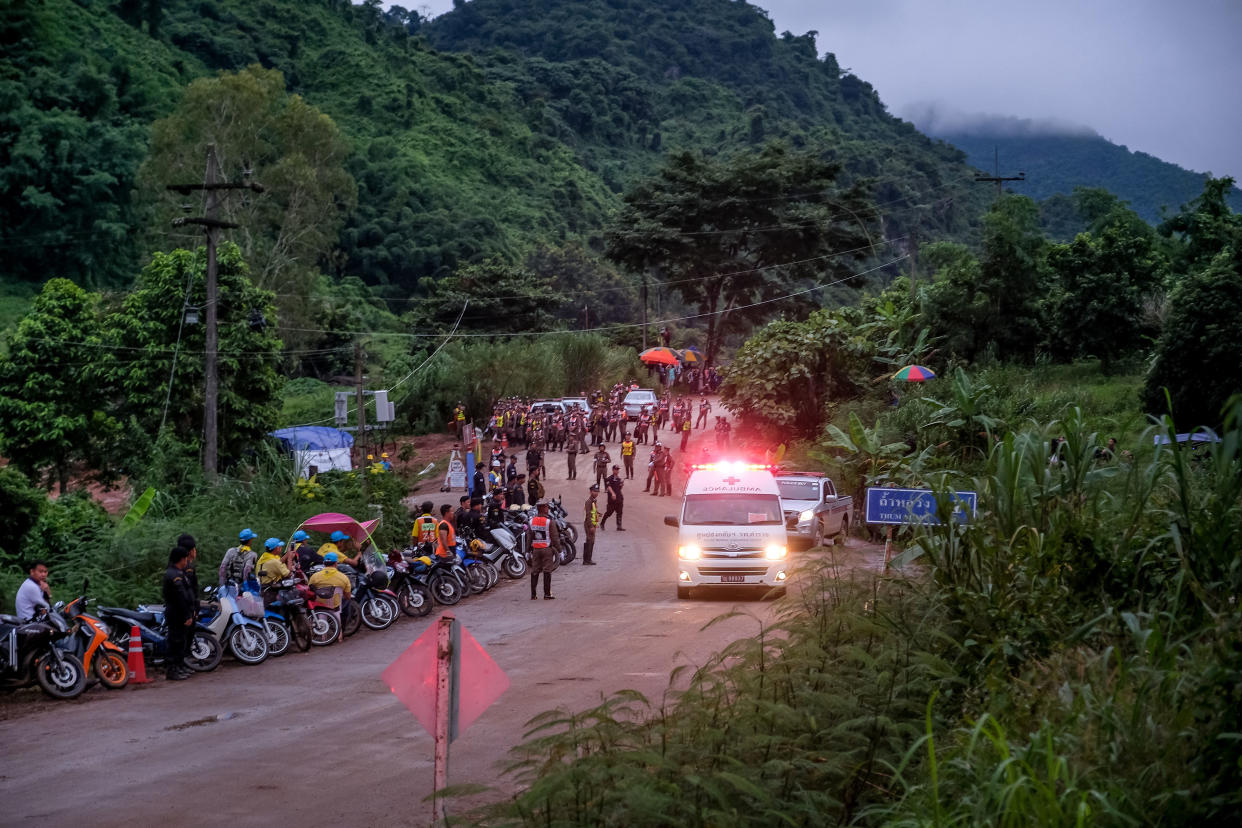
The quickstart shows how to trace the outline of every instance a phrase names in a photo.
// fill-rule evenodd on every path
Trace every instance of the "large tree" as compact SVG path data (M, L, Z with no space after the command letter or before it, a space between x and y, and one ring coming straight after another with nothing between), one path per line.
M102 443L117 433L117 423L107 414L100 382L114 364L112 352L102 340L98 297L65 279L52 279L34 301L33 308L6 339L6 355L0 359L0 451L24 471L35 476L48 472L45 479L48 486L57 482L64 493L75 464L96 465Z
M771 144L760 151L718 160L687 152L672 156L656 176L638 185L625 196L625 204L608 235L607 256L636 272L656 271L664 284L705 317L707 330L705 350L708 363L716 362L723 331L731 324L740 328L773 313L775 305L748 306L786 294L791 286L824 283L850 277L854 264L874 252L870 248L873 208L859 185L844 190L838 185L839 167L812 153L795 153L778 144Z
M205 301L205 249L156 253L119 310L109 320L111 345L127 356L110 368L111 385L117 390L116 405L128 432L122 449L129 462L145 457L164 425L181 444L197 448L201 445L204 399L205 325L182 323L185 305L201 308ZM274 333L275 312L271 293L257 289L251 282L239 248L230 242L220 246L218 267L219 371L219 452L224 463L242 459L275 423L279 412L277 394L282 383L276 371L283 345Z
M1242 392L1242 314L1237 312L1242 305L1242 244L1225 248L1207 267L1184 278L1169 295L1169 308L1142 394L1142 402L1146 411L1156 415L1168 413L1165 388L1172 403L1172 412L1179 429L1185 431L1201 425L1218 426L1223 422L1222 408L1231 395Z
M1049 304L1049 334L1053 350L1067 357L1094 356L1099 358L1104 372L1109 373L1115 359L1137 349L1151 332L1144 323L1144 304L1165 278L1167 263L1154 245L1152 230L1146 225L1139 227L1120 222L1105 227L1096 234L1080 233L1071 243L1052 246L1048 258L1049 268L1056 281Z
M153 227L158 247L189 247L202 237L192 228L173 228L171 220L188 212L199 214L203 207L201 196L186 197L165 190L168 185L203 182L207 147L214 145L224 179L235 181L247 175L266 189L261 195L239 190L221 199L220 218L240 225L225 236L237 242L257 286L277 293L285 325L308 328L303 310L314 286L316 271L331 254L346 216L357 200L357 185L344 166L351 149L331 119L298 96L287 94L282 73L253 65L240 72L199 79L189 85L174 113L152 125L151 152L139 175L145 199L156 208Z
M1046 267L1047 242L1040 227L1038 206L1029 198L1008 195L998 201L984 219L984 236L981 253L977 260L962 247L946 246L927 251L936 271L935 281L925 293L928 322L934 334L945 336L948 349L969 360L991 351L997 358L1032 358L1043 339L1042 309L1048 286Z

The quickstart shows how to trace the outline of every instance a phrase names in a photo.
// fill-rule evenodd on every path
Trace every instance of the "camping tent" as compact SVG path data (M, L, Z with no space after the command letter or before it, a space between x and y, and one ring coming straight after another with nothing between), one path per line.
M352 469L351 452L354 441L352 435L339 429L322 426L296 426L269 433L280 442L283 448L293 454L297 462L300 476L309 477L313 466L318 472L337 469L348 470Z

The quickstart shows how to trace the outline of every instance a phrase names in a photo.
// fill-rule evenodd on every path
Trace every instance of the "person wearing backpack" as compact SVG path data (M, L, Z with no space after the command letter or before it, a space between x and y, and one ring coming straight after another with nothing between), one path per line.
M219 568L219 583L223 585L229 583L242 584L254 571L258 557L251 547L251 541L258 536L251 528L245 528L239 534L239 545L227 550Z

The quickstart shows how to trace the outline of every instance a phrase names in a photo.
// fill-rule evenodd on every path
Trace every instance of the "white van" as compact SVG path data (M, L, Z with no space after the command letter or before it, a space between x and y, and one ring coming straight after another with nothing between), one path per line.
M754 586L765 592L785 585L789 567L786 528L778 487L769 466L735 462L695 465L688 480L680 516L665 516L664 524L679 528L677 544L677 596L686 599L694 587Z

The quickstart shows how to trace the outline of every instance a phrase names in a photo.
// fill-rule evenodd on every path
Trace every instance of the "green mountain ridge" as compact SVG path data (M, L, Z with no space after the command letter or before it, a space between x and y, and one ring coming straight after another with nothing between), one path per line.
M1076 187L1105 188L1125 201L1146 221L1156 224L1202 193L1207 174L1191 171L1141 151L1134 151L1089 131L1074 133L1002 130L986 125L976 130L936 132L937 136L966 153L968 163L992 175L995 159L998 155L1001 175L1013 175L1017 171L1026 172L1026 181L1006 183L1011 191L1043 201L1057 195L1070 195ZM1242 190L1233 187L1228 201L1234 210L1242 210Z

